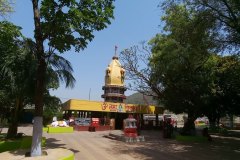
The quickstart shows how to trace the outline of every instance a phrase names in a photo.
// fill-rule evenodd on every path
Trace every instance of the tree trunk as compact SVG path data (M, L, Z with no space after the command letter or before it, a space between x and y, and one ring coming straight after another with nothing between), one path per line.
M157 129L159 126L159 121L158 114L155 114L156 126Z
M42 154L41 144L42 136L42 124L43 118L39 116L35 116L34 118L33 133L32 140L31 153L31 157L37 156L41 156Z
M214 128L216 125L216 123L214 119L213 121L209 121L210 128Z
M228 115L230 116L230 127L232 130L234 126L233 121L234 121L233 114Z
M214 117L209 117L209 120L210 128L214 128L216 125L216 118Z
M37 53L37 58L38 62L36 78L35 95L35 114L33 128L33 133L31 151L31 156L41 156L42 151L41 146L43 119L43 96L45 88L45 80L46 64L44 55L43 38L41 28L40 18L40 14L38 4L38 0L32 0L34 16L35 31L35 35L34 35L36 42Z
M18 124L14 122L16 122L17 121L12 121L10 122L11 124L10 123L9 128L7 134L7 139L14 138L16 137L18 129Z
M197 118L190 113L188 113L188 117L186 122L185 122L182 130L182 134L185 135L195 135L195 122L194 124L195 119Z
M13 138L17 135L18 127L19 117L20 111L21 111L23 107L22 102L20 98L16 98L16 104L14 109L13 109L10 123L9 128L7 134L7 138Z

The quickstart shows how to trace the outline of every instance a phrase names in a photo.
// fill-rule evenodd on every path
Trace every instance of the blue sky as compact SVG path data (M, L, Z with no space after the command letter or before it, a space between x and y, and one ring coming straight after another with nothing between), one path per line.
M63 101L70 99L89 99L89 92L91 88L90 97L91 100L103 101L101 97L103 93L102 87L104 84L105 69L110 62L114 53L114 46L118 45L118 53L122 50L138 44L142 41L148 41L156 34L160 32L161 20L160 22L161 12L158 6L161 0L116 0L114 14L115 18L107 28L101 31L94 33L95 37L93 41L89 43L89 44L85 50L75 54L74 49L64 54L64 57L68 59L72 64L74 71L74 76L76 79L76 83L74 89L66 89L63 84L59 89L50 92L52 95L56 95ZM22 33L27 37L33 37L33 20L32 5L30 0L16 0L15 8L15 12L9 16L9 20L15 24L22 27ZM126 95L129 95L133 93L132 91L126 91Z

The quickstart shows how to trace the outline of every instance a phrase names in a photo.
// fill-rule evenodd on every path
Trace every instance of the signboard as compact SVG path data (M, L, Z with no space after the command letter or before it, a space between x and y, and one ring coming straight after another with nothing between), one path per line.
M125 110L124 106L120 103L121 104L115 103L109 103L103 102L102 105L102 111L117 112L125 112Z
M154 108L149 106L137 105L129 104L115 103L111 103L103 102L101 106L102 110L102 111L113 112L131 113L154 113L155 106Z
M133 104L120 103L104 102L91 101L81 100L70 100L65 103L64 104L64 110L70 110L89 111L93 111L110 112L129 113L137 113L150 114L154 114L161 113L159 109L159 111L155 108L159 108L159 107L143 105Z
M91 118L75 118L75 124L76 124L80 126L90 126L91 120Z

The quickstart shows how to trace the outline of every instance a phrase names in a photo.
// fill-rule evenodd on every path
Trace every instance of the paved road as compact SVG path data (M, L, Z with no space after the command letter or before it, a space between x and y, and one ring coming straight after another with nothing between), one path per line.
M75 153L75 159L78 160L146 160L238 160L240 157L240 138L233 139L217 137L213 137L213 142L199 143L181 143L174 140L164 139L162 137L160 131L145 131L141 133L145 136L146 142L133 143L131 144L116 140L105 138L109 135L109 131L95 132L84 132L77 132L65 134L50 134L44 133L47 139L47 147L50 148L65 148L71 150ZM23 132L26 134L31 135L32 131L32 127L19 127L19 132ZM114 131L113 134L121 132L119 131Z

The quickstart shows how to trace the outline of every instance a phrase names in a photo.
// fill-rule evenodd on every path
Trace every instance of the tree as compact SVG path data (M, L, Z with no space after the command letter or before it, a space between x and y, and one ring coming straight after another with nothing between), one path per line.
M63 118L62 117L62 113L61 100L58 98L54 96L48 95L50 94L45 94L44 98L45 100L44 107L43 120L43 124L46 125L52 122L52 118L55 116Z
M206 65L213 50L215 49L216 45L214 42L214 37L211 31L212 26L215 24L214 19L205 12L196 12L188 8L184 5L171 4L166 7L165 14L162 18L165 22L164 30L166 34L159 34L154 38L151 41L153 55L151 61L151 67L153 68L155 75L153 75L159 84L163 85L164 89L160 100L164 103L167 108L176 113L180 113L183 112L188 113L188 119L184 126L183 130L188 133L195 128L194 123L195 119L201 114L201 107L203 104L204 96L207 92L210 79L210 72L206 69ZM211 23L204 23L207 21L211 21Z
M8 13L13 12L13 7L12 9L13 1L11 0L0 0L0 16L3 17Z
M37 66L35 52L36 48L36 44L32 41L21 36L20 28L8 22L4 21L0 23L1 33L0 37L1 49L0 65L1 89L0 87L1 95L1 108L8 111L13 112L10 119L10 123L8 131L7 138L11 138L16 136L19 118L19 116L24 106L28 104L33 104L33 98L32 96L34 92L35 74ZM56 88L59 86L59 82L61 81L66 83L66 87L73 87L75 80L72 74L73 70L69 61L58 55L53 54L49 59L47 66L46 79L47 88L44 92L48 99L55 100L48 93L49 88ZM45 100L44 103L46 106L50 101Z
M31 51L33 51L35 47L29 47L30 45L25 42L24 46L18 45L19 49L17 52L9 53L6 55L1 57L1 69L2 80L1 91L4 93L2 97L5 101L2 105L8 105L9 110L11 110L12 114L10 120L7 138L12 138L16 136L19 119L20 114L24 107L24 106L33 104L33 98L34 88L36 65L36 59ZM54 88L58 88L60 81L65 82L67 87L74 87L75 80L72 74L72 68L70 62L66 60L62 57L57 55L52 55L49 61L46 74L47 74L46 79L47 88L44 92L45 98L44 103L45 107L51 105L55 107L60 100L49 95L49 89ZM34 44L31 40L27 40L28 43ZM16 105L9 105L14 103Z
M10 138L16 135L18 122L17 120L19 111L22 109L23 99L23 93L25 89L27 81L28 81L29 77L27 77L27 72L24 72L24 66L28 66L28 62L23 64L23 60L26 58L24 53L21 52L23 51L22 38L23 38L20 31L20 27L18 27L8 22L4 21L0 23L0 52L1 56L0 61L0 73L1 85L0 89L2 93L2 97L3 99L2 104L6 110L11 110L12 112L11 120L11 124L8 131L7 137ZM25 79L21 78L25 76Z
M136 91L145 95L151 96L157 98L162 96L162 87L159 83L155 81L153 76L153 71L150 65L151 51L150 46L143 43L142 44L141 46L134 46L128 49L123 50L120 54L120 59L123 65L123 67L126 71L126 79L129 80L129 89Z
M210 62L211 52L215 50L216 45L214 40L215 36L212 32L212 27L215 23L214 19L205 12L196 12L193 10L186 7L186 5L180 5L173 3L164 5L165 14L162 18L165 22L163 33L155 36L149 43L151 51L149 52L148 47L144 47L143 50L136 47L132 47L121 52L120 57L128 74L127 75L133 82L133 86L138 91L154 95L159 101L159 103L163 103L166 108L176 113L180 113L184 112L188 113L188 123L185 123L184 130L189 133L191 129L195 129L194 121L198 116L202 114L201 108L204 104L206 100L205 96L209 91L209 85L212 80L212 74ZM204 23L207 21L211 21L211 23ZM140 66L145 66L145 68L141 68Z
M219 69L218 70L218 74L219 80L218 78L219 87L222 91L222 102L226 109L225 109L227 114L234 114L239 115L240 113L240 85L238 79L239 81L240 75L240 57L237 55L232 55L230 56L226 56L222 57L222 58L218 65Z
M33 11L34 15L35 35L34 35L36 43L36 52L38 65L36 73L35 105L35 113L33 131L33 137L31 151L31 156L40 156L41 154L42 123L43 107L43 94L46 86L44 81L45 77L46 67L48 57L52 54L63 53L71 49L71 47L74 47L77 52L86 47L88 42L94 38L93 31L98 31L103 29L107 27L107 24L110 24L110 19L113 18L113 0L106 0L92 1L82 0L78 1L74 0L63 0L59 1L51 0L41 0L41 7L39 7L39 0L32 0ZM48 49L44 51L44 42L48 43Z
M223 45L221 49L225 51L225 53L228 49L231 53L233 49L235 53L239 53L240 39L240 2L237 0L210 0L212 1L204 0L188 0L187 3L190 7L193 7L196 11L200 12L207 11L212 17L216 19L215 32L218 32L219 36L216 40Z
M202 108L204 115L205 115L209 118L210 124L210 125L215 127L216 123L219 124L219 119L223 116L230 115L230 116L234 114L237 115L240 113L239 110L240 100L239 102L240 89L239 82L238 84L237 79L239 79L240 68L239 67L240 63L239 62L239 56L235 55L222 56L216 55L212 57L212 62L213 62L211 67L212 73L211 75L212 79L211 83L209 83L209 91L207 95L205 97L206 101L206 105Z

